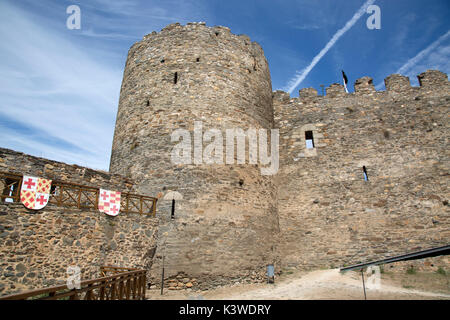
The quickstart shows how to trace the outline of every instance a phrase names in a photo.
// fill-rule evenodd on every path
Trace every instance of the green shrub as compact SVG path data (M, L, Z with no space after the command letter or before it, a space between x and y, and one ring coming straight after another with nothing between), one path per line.
M414 266L410 266L406 271L406 273L411 275L416 274L416 270L415 270Z
M446 275L446 271L441 267L439 267L437 271L437 273L442 275Z

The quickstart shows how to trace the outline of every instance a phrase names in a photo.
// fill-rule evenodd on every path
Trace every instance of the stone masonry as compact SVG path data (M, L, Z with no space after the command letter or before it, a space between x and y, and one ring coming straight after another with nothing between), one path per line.
M109 173L35 157L0 148L0 170L46 177L86 185L155 196L161 192L178 191L184 199L176 202L175 219L170 219L171 201L158 201L156 218L129 214L110 217L98 212L60 208L50 205L36 212L25 209L21 204L0 203L0 295L64 281L66 267L74 264L82 266L83 278L95 277L101 264L147 268L149 285L159 285L163 258L166 272L166 285L173 290L206 288L237 281L264 281L266 264L274 264L277 273L286 268L309 269L341 266L449 244L450 232L448 181L449 173L449 119L450 86L446 74L433 69L418 75L420 87L411 87L408 77L395 74L385 78L386 91L375 91L372 79L366 76L356 80L353 93L346 94L343 86L335 83L328 87L325 96L319 96L314 88L301 89L297 99L282 91L272 92L269 68L261 47L244 35L233 35L227 27L208 27L203 23L189 23L184 26L177 23L146 36L130 48L125 67L116 122ZM261 175L261 164L227 164L175 164L170 155L177 141L171 141L171 134L178 129L189 130L194 141L194 121L202 121L202 133L213 128L223 132L232 128L279 130L279 171L274 175ZM447 257L427 260L425 266L449 268Z
M450 238L448 196L449 155L448 146L448 109L450 98L450 87L446 75L437 71L428 71L419 75L421 87L411 87L408 78L400 75L391 75L385 79L387 91L376 91L369 76L355 81L355 92L347 95L342 85L334 84L328 88L326 97L311 94L311 89L302 89L298 98L290 98L289 94L278 91L274 93L275 126L280 129L281 143L281 170L275 178L278 182L278 209L282 241L278 249L285 266L312 268L348 265L417 250L448 244ZM313 133L314 149L306 148L305 134L308 130ZM367 170L368 182L364 178L363 166Z
M100 266L109 265L150 269L156 248L156 241L158 220L150 216L135 214L122 214L115 217L111 217L94 210L59 207L49 203L44 209L37 211L27 209L20 203L2 202L0 206L0 295L15 293L57 284L65 284L67 277L66 271L68 266L79 266L81 270L81 278L85 280L100 276L99 271ZM99 188L118 190L125 192L133 192L134 184L132 180L104 172L35 157L6 149L0 148L0 171L37 176Z
M176 219L160 223L154 278L159 280L163 253L167 267L167 274L171 277L182 271L199 279L223 279L251 276L254 270L259 270L259 277L263 278L265 266L274 261L274 248L278 225L275 192L271 177L261 175L258 165L245 164L241 165L208 164L176 165L171 160L171 152L175 143L171 141L171 133L177 129L193 130L194 121L202 121L203 131L213 128L223 131L229 128L256 129L273 127L272 91L269 69L261 47L244 35L234 36L227 27L208 28L202 22L183 26L176 24L166 27L159 33L152 33L131 47L126 63L122 85L112 150L110 171L135 179L138 192L148 194L176 190L185 198L177 204Z

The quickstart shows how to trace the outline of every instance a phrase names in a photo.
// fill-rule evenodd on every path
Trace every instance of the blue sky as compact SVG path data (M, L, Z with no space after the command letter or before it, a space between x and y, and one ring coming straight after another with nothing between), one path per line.
M348 0L344 1L328 0L267 1L263 0L218 1L212 0L165 1L111 0L67 1L61 0L0 0L0 146L51 159L108 171L112 140L124 65L129 47L148 33L159 31L168 24L204 21L208 26L221 25L229 27L234 34L246 34L263 48L271 70L273 90L291 91L291 97L298 96L298 89L314 86L320 93L322 83L326 87L335 82L341 82L341 69L345 70L350 84L349 91L353 92L353 84L356 79L367 75L373 78L378 90L384 90L383 78L394 73L401 73L410 77L412 85L418 86L416 75L428 69L436 69L450 73L450 2L446 0ZM381 30L369 30L365 24L370 14L357 12L372 2L381 8ZM74 3L81 8L81 30L68 30L66 8Z

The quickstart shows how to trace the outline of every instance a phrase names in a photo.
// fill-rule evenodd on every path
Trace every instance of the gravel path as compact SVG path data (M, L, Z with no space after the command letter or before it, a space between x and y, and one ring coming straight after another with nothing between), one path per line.
M159 290L149 290L147 295L149 299L155 300L162 299L171 299L180 300L189 299L240 300L291 300L331 299L346 300L364 299L364 293L360 274L354 272L340 273L338 268L330 270L321 270L299 273L287 276L277 279L275 284L238 284L207 291L192 291L188 292L182 291L166 291L162 297ZM450 300L450 294L436 293L403 288L392 285L382 280L379 288L375 289L370 287L366 287L367 300L376 299L388 299L392 300L401 299L406 299L410 300L419 299L429 299Z

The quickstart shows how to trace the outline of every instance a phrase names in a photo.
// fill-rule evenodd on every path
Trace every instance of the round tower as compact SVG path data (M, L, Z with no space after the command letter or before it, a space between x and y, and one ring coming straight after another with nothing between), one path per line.
M180 273L193 276L206 283L210 280L217 284L222 281L250 276L263 278L266 264L275 263L274 250L275 237L278 231L278 221L272 176L262 174L260 169L266 165L250 163L248 156L248 137L245 163L226 164L226 129L271 129L273 125L272 90L269 69L261 47L244 35L233 35L227 27L208 27L203 23L192 23L182 26L177 23L168 26L159 33L154 32L132 46L129 51L122 84L109 171L133 178L137 182L138 193L154 195L160 192L176 191L182 194L183 200L175 203L175 219L171 219L171 202L159 201L157 212L160 220L158 246L153 258L151 277L160 278L162 258L164 254L166 275L170 278ZM223 139L223 163L208 164L200 158L195 159L195 145L205 132L211 128L221 132ZM189 131L192 163L174 163L172 155L173 149L180 141L172 141L171 136L178 129ZM209 142L203 137L201 156ZM237 157L237 147L233 158ZM267 151L270 155L270 142Z

